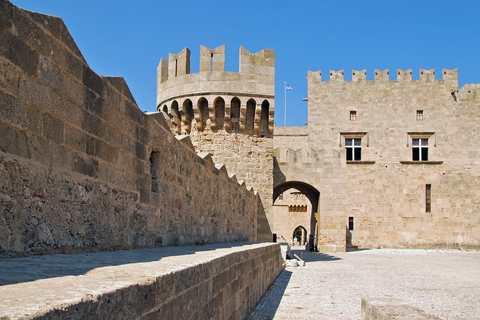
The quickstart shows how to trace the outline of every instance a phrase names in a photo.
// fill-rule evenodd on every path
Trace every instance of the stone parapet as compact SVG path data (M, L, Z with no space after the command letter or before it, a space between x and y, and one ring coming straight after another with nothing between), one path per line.
M260 244L240 243L234 245L228 244L170 248L160 248L85 254L22 258L24 263L28 262L32 269L20 274L15 266L18 259L7 259L0 262L2 266L2 275L0 281L5 280L8 272L9 285L0 286L0 319L7 319L146 319L244 319L255 307L258 302L283 269L283 261L279 244ZM58 274L52 273L51 264L57 265ZM25 278L27 282L17 281Z

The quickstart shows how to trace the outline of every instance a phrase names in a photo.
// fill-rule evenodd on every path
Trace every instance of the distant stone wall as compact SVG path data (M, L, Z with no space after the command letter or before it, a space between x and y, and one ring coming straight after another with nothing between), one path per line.
M261 198L228 175L224 166L214 164L208 154L197 155L188 137L173 137L161 113L146 115L137 106L123 78L101 77L89 68L61 19L19 9L6 0L1 0L0 83L0 200L0 254L29 254L113 249L156 246L196 244L231 241L254 240L256 218Z
M308 72L308 99L309 109L308 136L301 142L301 135L282 134L280 143L274 137L275 153L275 185L284 181L300 181L315 187L320 193L318 246L323 251L345 250L348 245L363 247L476 248L480 246L478 215L480 208L480 169L478 161L480 150L472 138L480 130L478 121L480 102L477 85L468 85L458 90L457 70L442 69L442 80L435 80L435 70L421 70L419 80L412 80L412 71L397 70L397 80L389 80L389 71L375 70L375 81L366 81L366 71L352 71L352 81L343 81L343 71L330 71L330 81L321 81L321 71ZM413 139L428 139L428 161L413 161L412 150ZM345 142L349 139L361 139L361 161L347 161ZM427 184L430 188L430 205L427 210ZM353 230L348 230L349 218L353 218Z

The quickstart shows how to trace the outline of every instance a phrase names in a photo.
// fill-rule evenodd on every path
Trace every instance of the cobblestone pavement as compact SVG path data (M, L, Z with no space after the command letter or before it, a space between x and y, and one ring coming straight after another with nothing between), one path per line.
M292 250L302 256L306 263L306 267L287 267L276 281L251 315L249 320L286 319L361 319L361 297L381 298L388 297L399 299L412 306L443 319L480 319L480 252L424 250L408 250L380 249L340 253L325 254L296 250Z

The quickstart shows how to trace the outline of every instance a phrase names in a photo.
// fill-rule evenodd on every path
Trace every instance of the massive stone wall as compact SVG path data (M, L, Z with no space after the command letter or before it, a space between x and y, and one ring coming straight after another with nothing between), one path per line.
M480 207L479 184L478 148L473 139L479 129L478 121L479 113L478 85L468 85L458 90L457 70L442 70L442 80L435 80L435 71L421 69L420 80L412 80L411 70L397 70L397 80L389 80L389 71L375 71L375 81L366 81L366 71L353 71L352 81L343 81L343 71L331 71L330 81L321 81L321 71L308 73L308 100L309 106L308 137L303 144L299 144L300 135L289 137L275 153L278 164L275 185L284 181L294 180L306 182L320 191L319 220L319 247L323 251L344 250L347 236L351 237L351 244L364 247L478 247L480 243L478 216ZM428 160L414 162L412 144L418 138L428 140ZM346 159L346 139L361 139L361 159L350 161ZM349 216L354 218L354 230L347 231ZM430 208L427 210L427 185L430 185ZM301 147L287 150L293 144Z
M161 113L146 115L137 106L123 78L101 77L91 70L72 39L61 19L19 9L6 0L0 0L0 38L0 254L27 254L97 250L249 240L254 240L256 217L261 199L233 176L228 176L225 166L215 165L208 154L197 155L189 138L183 136L173 137Z
M186 48L176 55L170 54L169 60L161 59L158 69L157 88L157 107L165 116L173 133L178 135L189 134L196 151L210 153L215 162L224 163L228 171L235 174L250 187L258 191L262 202L257 215L257 241L271 241L271 229L269 223L272 219L273 163L273 144L272 140L274 108L274 51L266 49L253 54L240 47L239 72L224 72L225 47L222 46L212 50L202 46L200 50L200 73L190 74L190 51Z

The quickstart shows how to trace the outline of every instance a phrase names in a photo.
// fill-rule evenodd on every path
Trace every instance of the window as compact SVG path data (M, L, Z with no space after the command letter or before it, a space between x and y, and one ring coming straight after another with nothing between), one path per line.
M345 139L346 159L348 161L361 161L361 138L359 139Z
M431 184L426 184L426 190L425 194L426 200L426 212L431 212Z
M354 230L354 217L349 217L348 230Z
M350 111L350 121L356 121L357 116L356 111Z
M423 120L423 110L417 110L416 113L416 120Z
M426 139L415 138L413 139L412 140L412 160L415 161L428 161L428 138Z
M279 200L283 200L283 193L281 193L278 198Z

